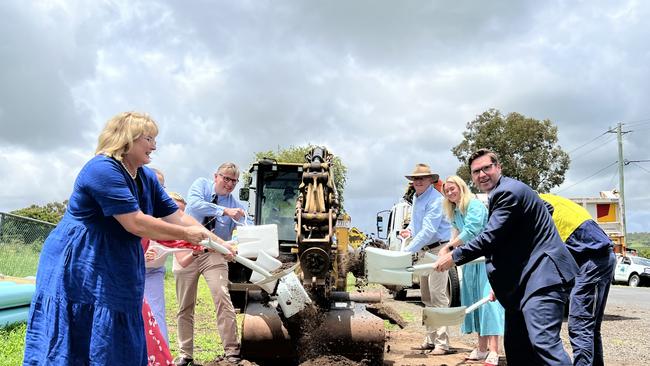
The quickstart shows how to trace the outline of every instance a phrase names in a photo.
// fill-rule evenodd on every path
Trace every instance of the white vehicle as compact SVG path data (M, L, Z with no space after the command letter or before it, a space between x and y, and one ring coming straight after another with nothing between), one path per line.
M385 240L387 245L387 249L395 251L402 251L402 242L399 237L399 232L407 227L410 222L411 214L411 205L406 199L402 199L389 210L381 211L377 214L377 234L378 238ZM460 276L462 275L460 269L456 267L452 267L448 272L449 279L448 286L448 291L450 298L450 306L460 306ZM408 288L398 286L386 285L385 287L391 292L396 300L406 300ZM419 275L413 275L413 288L419 288ZM386 216L388 216L387 224L384 224ZM419 261L415 264L425 263Z
M632 287L636 287L644 283L650 283L650 259L636 256L621 256L617 255L617 261L614 273L614 282L624 282Z

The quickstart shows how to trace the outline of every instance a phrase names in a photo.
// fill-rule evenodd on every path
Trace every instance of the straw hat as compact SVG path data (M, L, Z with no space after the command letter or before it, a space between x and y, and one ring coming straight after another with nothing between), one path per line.
M405 176L407 179L412 180L416 177L424 177L428 176L432 177L434 182L438 181L439 177L439 175L432 172L430 168L427 164L419 163L420 164L416 164L416 166L414 170L411 174Z

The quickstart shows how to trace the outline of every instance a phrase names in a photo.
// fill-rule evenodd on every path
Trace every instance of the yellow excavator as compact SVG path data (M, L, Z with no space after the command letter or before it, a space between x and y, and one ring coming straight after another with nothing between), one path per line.
M371 364L382 364L385 339L384 321L366 310L364 303L381 301L377 293L346 292L347 266L349 235L349 216L341 213L332 168L332 154L322 147L315 147L307 154L303 164L285 163L264 159L252 163L244 186L240 191L240 200L249 202L248 214L256 225L277 224L278 230L279 260L288 266L299 262L297 275L312 303L294 316L286 317L272 291L268 292L248 281L250 270L236 263L230 264L231 295L234 304L245 313L242 328L241 353L244 358L262 364L293 365L321 355L336 354L358 361L365 360Z

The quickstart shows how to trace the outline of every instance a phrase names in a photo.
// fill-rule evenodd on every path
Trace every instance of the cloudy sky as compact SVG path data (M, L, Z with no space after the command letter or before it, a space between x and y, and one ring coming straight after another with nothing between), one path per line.
M151 165L166 172L168 189L185 193L194 178L210 175L219 163L231 160L246 168L256 152L307 144L323 144L342 159L350 171L344 201L355 225L368 232L374 231L375 212L388 208L402 195L405 178L417 162L429 163L443 177L454 173L460 163L449 150L460 142L466 124L489 107L554 122L559 128L560 144L573 159L564 184L553 191L569 197L590 196L618 186L616 136L606 131L623 121L625 160L650 160L647 142L650 132L650 50L648 46L650 3L642 1L452 1L73 1L32 1L8 0L0 2L0 176L0 212L68 198L76 173L93 154L99 132L109 117L126 110L147 111L159 124L158 148ZM633 162L625 167L625 187L629 232L650 231L650 162Z

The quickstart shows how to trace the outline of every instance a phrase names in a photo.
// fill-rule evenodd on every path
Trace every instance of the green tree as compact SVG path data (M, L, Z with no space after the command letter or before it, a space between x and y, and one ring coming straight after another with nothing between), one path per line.
M65 213L68 202L68 200L61 202L54 202L48 203L44 206L34 205L24 208L12 211L11 213L17 215L27 217L44 221L51 223L56 224L60 221Z
M263 151L255 153L255 161L265 158L276 160L279 163L306 163L305 156L316 146L310 144L305 146L292 146L274 151ZM347 168L343 163L340 158L334 154L332 162L332 168L334 176L335 185L338 193L341 212L345 212L343 194L347 178ZM243 176L246 180L248 177L248 172ZM334 153L328 149L329 153Z
M470 172L466 161L472 153L480 148L487 148L497 153L503 170L503 174L522 181L541 193L546 193L552 188L560 185L564 180L570 161L569 155L558 146L557 127L549 120L538 120L526 117L516 112L510 113L504 117L497 109L489 109L476 117L473 121L467 123L467 129L463 134L464 140L450 151L461 161L461 165L457 170L457 174L466 181L471 182Z
M637 252L639 256L646 258L650 258L650 248L637 248Z

